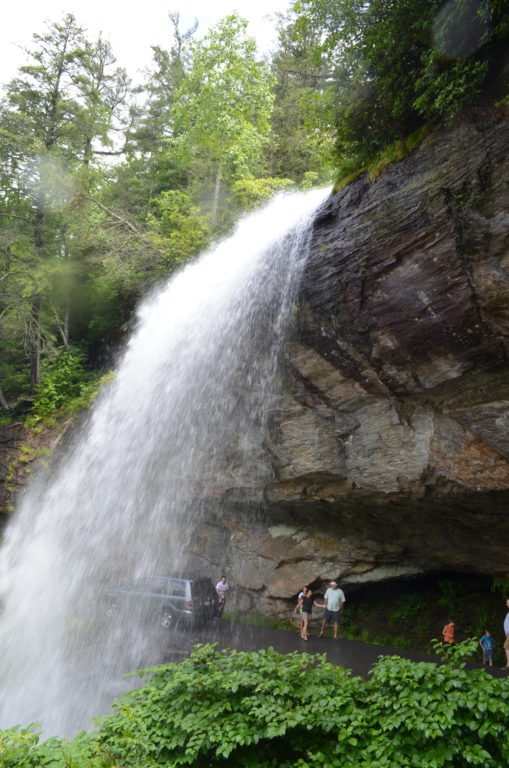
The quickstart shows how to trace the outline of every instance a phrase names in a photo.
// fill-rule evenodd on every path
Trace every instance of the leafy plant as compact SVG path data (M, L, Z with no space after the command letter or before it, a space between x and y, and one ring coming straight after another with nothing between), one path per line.
M33 728L0 732L0 756L7 768L124 768L128 766L143 768L190 766L199 768L313 768L349 766L357 768L458 768L469 765L505 768L509 755L509 735L507 731L509 692L505 681L488 676L484 670L466 670L463 663L475 640L451 649L443 664L419 663L393 656L380 658L368 680L353 677L341 668L329 664L324 657L297 653L282 655L271 649L249 653L216 649L215 645L197 646L184 662L151 668L138 673L146 682L143 687L127 693L115 704L113 714L97 722L97 730L90 734L80 734L71 741L52 739L40 744Z
M502 597L507 599L509 596L509 577L494 577L491 588L492 591L500 594Z
M496 75L498 67L498 54L508 36L507 0L497 0L489 4L475 0L453 0L445 4L434 0L369 0L347 0L332 4L326 0L298 0L295 4L297 29L304 41L314 32L316 61L325 62L327 67L320 93L314 97L323 109L332 103L336 142L335 152L338 165L352 162L359 168L383 149L407 136L430 120L449 118L465 105L476 101L482 93L491 72ZM395 144L389 152L398 154L404 149ZM340 176L353 172L344 170Z
M403 623L411 622L416 619L422 610L422 598L416 593L409 593L404 595L398 600L396 609L390 614L389 619L391 624L396 625Z
M233 182L232 187L232 191L244 209L250 209L268 200L277 192L288 188L294 185L294 181L290 179L276 178L258 178L249 177Z
M43 364L41 382L34 398L32 413L36 418L44 416L55 411L65 402L79 396L90 379L90 375L85 368L85 356L78 350L72 348L61 352L53 360L46 360Z
M478 641L474 638L469 638L459 643L445 643L441 640L435 639L431 641L431 645L434 651L442 660L447 662L456 668L463 668L466 662L473 657L478 648Z

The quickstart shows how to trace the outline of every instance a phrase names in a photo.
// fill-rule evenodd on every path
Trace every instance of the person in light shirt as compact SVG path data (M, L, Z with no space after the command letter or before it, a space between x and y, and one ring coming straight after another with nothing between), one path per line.
M222 575L220 581L216 585L216 590L218 597L218 615L222 616L226 600L226 594L229 590L229 586L224 575Z
M338 586L336 582L332 581L324 596L324 602L325 608L319 638L323 637L328 623L332 622L333 626L333 638L338 639L338 628L341 612L346 601L344 593Z

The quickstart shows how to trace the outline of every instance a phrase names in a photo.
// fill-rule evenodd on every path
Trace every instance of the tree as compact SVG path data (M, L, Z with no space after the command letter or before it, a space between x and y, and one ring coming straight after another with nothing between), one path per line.
M279 45L273 57L272 68L276 79L274 107L271 118L273 138L269 151L271 172L276 176L286 176L300 183L306 174L314 173L320 176L328 175L332 153L334 112L330 97L332 92L330 88L332 73L326 57L317 53L320 41L312 25L301 23L297 29L294 19L288 16L279 20Z
M180 15L177 11L168 14L173 30L171 48L167 50L160 46L152 46L154 66L149 72L145 84L136 90L146 95L143 107L139 109L128 139L129 144L146 155L159 154L165 143L172 135L172 124L171 111L190 65L189 43L199 24L196 20L186 31L180 31Z
M163 192L153 200L154 214L149 214L148 220L151 231L151 238L158 251L163 255L163 262L166 268L170 265L173 269L193 257L208 244L209 236L208 223L186 193L175 190L168 190Z
M16 277L17 297L23 297L23 306L9 306L7 295L4 310L12 319L23 309L24 319L19 329L29 350L32 392L39 383L41 350L52 335L52 325L62 337L64 346L68 346L68 298L61 307L51 289L55 284L55 271L68 271L72 255L68 230L68 212L81 199L79 169L89 166L97 152L104 152L117 111L124 101L127 88L125 72L111 69L114 63L109 46L100 39L94 44L89 43L73 16L69 14L59 23L49 24L46 33L34 35L35 49L27 52L31 63L20 68L20 75L8 84L0 113L1 154L5 161L1 202L4 235L9 232L9 263L5 280Z
M310 25L321 40L315 48L315 56L327 56L333 69L332 91L335 107L336 159L352 158L357 165L369 160L387 144L406 137L427 121L441 119L454 114L464 105L478 98L489 74L497 68L498 55L508 36L508 0L486 4L473 0L451 0L446 9L438 0L343 0L339 3L330 3L325 0L296 0L297 28L303 33Z
M267 66L256 60L255 42L247 36L247 22L234 14L225 18L200 41L191 44L192 67L178 91L172 114L173 150L188 166L192 184L213 185L211 212L211 225L216 223L221 180L229 182L247 175L259 175L265 167L265 151L270 135L270 114L273 102L273 78Z

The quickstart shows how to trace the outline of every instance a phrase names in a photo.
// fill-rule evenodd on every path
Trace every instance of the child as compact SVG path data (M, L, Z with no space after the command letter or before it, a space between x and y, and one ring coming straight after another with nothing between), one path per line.
M493 666L493 656L495 641L491 633L488 629L485 629L485 633L480 639L479 643L482 649L483 653L483 664L489 664L490 667Z
M443 641L446 643L455 643L455 624L453 621L449 620L447 624L444 627L442 631L443 637Z

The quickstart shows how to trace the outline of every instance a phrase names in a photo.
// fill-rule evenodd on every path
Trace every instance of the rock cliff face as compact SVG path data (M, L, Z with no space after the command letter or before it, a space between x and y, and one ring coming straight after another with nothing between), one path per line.
M316 218L310 258L303 283L297 333L285 352L284 396L272 414L264 461L271 471L261 494L256 478L223 495L220 514L211 513L198 538L201 550L215 551L214 565L226 567L242 589L244 604L275 612L306 582L318 586L334 576L345 586L447 569L492 574L509 574L509 371L507 359L509 332L509 121L507 113L481 111L434 132L417 150L385 170L374 184L364 175L330 199Z
M190 556L189 566L212 574L226 572L235 589L237 607L275 614L288 610L288 602L305 583L318 588L334 577L348 591L361 584L444 570L509 576L509 364L509 115L505 112L482 111L433 132L417 150L384 171L373 184L365 174L326 202L316 218L309 263L303 280L296 330L283 355L281 396L270 415L267 442L248 467L230 451L231 463L198 505L204 512L197 529L179 532ZM4 464L11 448L4 446Z

